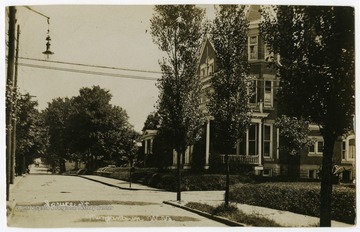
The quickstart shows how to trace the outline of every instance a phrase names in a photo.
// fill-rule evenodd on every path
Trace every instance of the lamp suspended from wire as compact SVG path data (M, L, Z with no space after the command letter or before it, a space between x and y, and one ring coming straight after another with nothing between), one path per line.
M48 24L47 36L46 39L47 43L46 44L46 51L43 52L43 55L44 53L47 57L48 59L50 55L54 54L55 53L50 50L51 42L50 44L51 39L50 34L50 19L48 16L47 20Z
M24 7L31 11L46 18L47 18L48 27L46 41L47 41L46 46L46 51L42 52L44 54L49 58L49 55L51 55L55 53L50 50L51 42L50 44L51 39L50 34L50 17L49 17L42 13L28 6L26 6Z

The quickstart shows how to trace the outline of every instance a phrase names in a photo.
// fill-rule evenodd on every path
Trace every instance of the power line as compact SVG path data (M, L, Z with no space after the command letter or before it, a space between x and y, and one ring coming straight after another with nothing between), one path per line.
M142 76L129 75L123 74L110 73L102 72L95 71L83 70L68 68L56 67L41 65L30 64L22 63L18 63L18 65L28 67L44 69L52 70L69 72L96 75L104 76L117 77L133 79L144 80L154 81L158 80L158 78Z
M125 71L142 72L147 73L162 74L161 72L148 70L136 69L122 68L118 67L104 66L98 65L94 65L79 63L68 62L60 61L49 60L37 59L33 58L19 57L19 59L35 61L51 63L62 64L73 65L87 67L97 68L108 69Z
M49 25L49 23L50 17L47 16L42 13L35 10L28 6L25 6L25 8L29 9L29 10L34 12L42 16L47 18L48 22Z

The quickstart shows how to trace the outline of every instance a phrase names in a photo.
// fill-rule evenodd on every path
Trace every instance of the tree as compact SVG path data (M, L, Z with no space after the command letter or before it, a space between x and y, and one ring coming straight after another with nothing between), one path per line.
M104 149L104 134L109 130L106 118L110 114L111 108L110 102L112 95L106 90L102 89L98 86L94 86L91 88L85 87L80 89L78 96L74 97L73 101L75 112L69 120L71 125L73 146L75 151L85 155L84 159L86 162L88 169L93 169L95 167L99 152L101 154Z
M228 159L229 150L234 148L238 140L245 133L251 118L249 103L251 95L249 91L250 87L249 70L247 59L247 42L248 22L245 17L244 6L230 5L221 5L217 11L210 37L216 52L216 61L217 67L211 79L211 84L213 91L210 92L209 111L214 118L213 125L215 136L215 143L225 152L226 170L226 180L225 205L229 204L229 157Z
M43 115L45 126L47 129L49 144L47 152L48 154L44 157L47 163L51 165L54 172L56 166L60 165L60 172L65 172L65 159L69 159L72 141L71 135L71 131L69 131L69 119L74 113L74 111L72 99L66 98L56 98L50 103L49 103L47 108L43 111Z
M139 135L134 131L133 127L128 121L128 116L125 110L118 106L110 105L111 95L107 90L103 89L98 86L90 88L82 88L79 95L72 98L59 98L52 101L44 112L45 123L47 124L49 139L48 160L54 167L59 163L61 172L65 171L65 160L72 160L77 161L80 159L86 162L88 168L91 169L97 168L100 160L106 163L118 163L122 157L135 157L136 151L136 146L135 142Z
M100 153L106 154L106 158L111 162L114 162L119 165L121 160L125 159L131 162L136 158L137 152L137 146L135 146L135 142L139 139L139 134L134 130L132 125L128 121L128 116L125 110L118 106L112 106L111 110L106 116L103 127L104 131L101 135L101 139L103 142L103 152Z
M121 156L131 155L134 151L136 134L128 121L128 116L125 110L120 107L111 105L110 101L112 97L108 90L103 89L98 86L94 86L91 88L81 88L79 96L74 97L73 101L75 112L70 119L70 124L71 132L69 135L72 141L72 148L79 153L85 154L88 168L92 169L96 168L99 155L103 156L103 160L116 161Z
M45 152L47 144L46 133L41 115L39 111L36 108L38 104L37 101L31 100L31 96L29 94L25 94L20 97L17 102L18 109L16 115L17 119L16 134L16 169L18 175L25 174L27 165L31 163L34 158L43 156Z
M284 150L288 152L292 155L299 155L299 153L303 148L314 144L315 141L309 137L310 131L309 126L309 122L305 120L294 117L288 117L285 115L280 115L282 116L276 119L275 126L279 128L281 139L280 137L281 142L280 149Z
M151 112L147 117L146 122L145 120L144 126L142 130L142 131L149 130L157 130L160 125L160 121L159 114L156 112Z
M283 106L289 116L308 118L320 127L320 132L324 139L324 147L322 163L321 195L320 210L320 226L331 226L332 165L332 159L335 140L352 129L355 105L354 36L354 9L350 7L330 6L279 6L271 10L263 10L264 21L261 25L261 31L273 54L279 54L282 62L277 66L280 77L279 103Z
M166 53L167 57L160 62L162 73L162 77L157 84L160 91L158 103L158 112L161 119L161 125L167 129L170 133L170 143L177 153L177 189L177 200L181 201L181 156L184 160L184 153L187 147L195 143L199 138L200 132L204 122L204 118L200 109L200 93L201 89L200 80L196 77L197 63L198 58L197 54L203 34L202 27L202 23L204 16L204 10L198 8L193 5L159 5L154 8L154 14L150 21L151 25L151 34L154 42L160 49Z

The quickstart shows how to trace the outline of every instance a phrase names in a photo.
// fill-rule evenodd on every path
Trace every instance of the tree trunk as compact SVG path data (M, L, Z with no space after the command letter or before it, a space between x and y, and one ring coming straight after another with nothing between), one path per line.
M60 174L66 171L65 162L65 161L62 157L60 160ZM55 171L54 169L53 171Z
M225 206L228 206L229 204L229 193L230 177L229 162L229 158L227 152L225 155L226 171L226 181L225 198Z
M90 155L88 152L86 155L86 167L89 171L90 169Z
M94 169L95 171L98 167L98 160L97 156L99 155L95 154L94 159Z
M183 153L182 149L178 149L180 150L177 153L177 201L181 202L181 158L183 154L181 153Z
M322 174L321 181L320 204L320 227L331 227L331 208L332 186L332 162L333 150L336 137L332 135L324 135L324 147L322 163Z

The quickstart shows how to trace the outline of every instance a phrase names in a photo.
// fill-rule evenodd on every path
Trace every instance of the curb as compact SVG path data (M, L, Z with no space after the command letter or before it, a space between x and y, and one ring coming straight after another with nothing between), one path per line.
M6 202L6 213L7 221L8 223L11 219L14 213L14 210L16 206L16 202L14 199L13 201L9 202L11 201Z
M6 201L6 213L7 221L8 223L11 219L14 213L14 209L15 209L17 203L16 202L14 198L12 201ZM26 176L28 175L26 174L24 174L19 177L16 182L15 182L9 186L10 196L11 198L11 190Z
M113 184L99 180L94 179L81 175L73 175L76 176L89 180L103 184L111 187L115 187L124 190L142 191L158 191L162 192L167 190L152 188L154 189L145 189L137 188L123 187ZM121 180L109 177L107 177L105 178L113 179L121 181ZM132 182L134 184L138 184L140 183ZM129 183L128 181L127 183ZM144 186L146 186L145 184Z
M89 180L102 184L112 187L118 188L124 190L130 190L137 191L142 189L131 188L121 187L117 185L113 184L110 184L106 182L100 180L96 180L91 178L89 178L85 176L77 176L88 180Z
M99 183L112 187L114 187L124 190L129 190L138 191L142 189L131 188L123 187L121 187L117 185L112 184L98 180L97 180L83 176L79 175L76 176L89 180Z
M166 204L183 209L197 214L199 215L207 218L224 224L230 226L244 227L248 226L248 225L230 220L226 218L210 214L196 209L190 208L188 207L175 202L169 201L163 201L164 204Z

